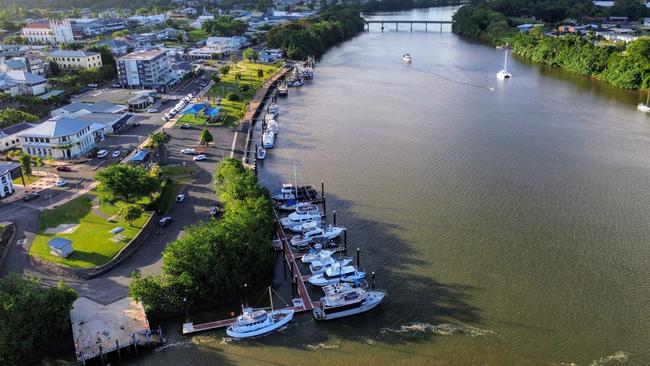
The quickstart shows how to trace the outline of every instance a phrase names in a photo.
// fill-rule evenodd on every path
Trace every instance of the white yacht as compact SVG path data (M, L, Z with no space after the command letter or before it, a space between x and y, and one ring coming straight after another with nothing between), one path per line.
M284 83L280 83L277 88L277 92L278 96L287 96L288 94L288 86L287 84L283 82Z
M300 207L294 212L289 214L287 217L290 220L296 222L302 222L313 221L317 218L319 219L323 216L318 206L314 204L312 205Z
M256 155L258 160L264 160L266 156L266 151L265 149L260 147L261 148L258 148Z
M262 309L242 308L243 314L237 317L236 322L227 328L226 332L228 336L235 338L246 338L258 336L271 332L282 327L292 320L294 314L294 310L286 309L273 310L272 297L271 300L271 310ZM271 290L269 286L269 295L271 298Z
M402 58L402 61L407 64L412 63L412 59L410 55L411 54L405 53Z
M316 213L307 213L299 215L295 213L289 215L289 217L280 218L280 222L283 228L293 231L295 230L294 227L301 225L305 223L310 223L314 222L319 226L321 222L321 216L320 212Z
M365 273L357 270L354 266L346 266L342 267L328 267L324 273L311 276L308 280L309 283L315 286L321 286L332 285L341 282L352 282L361 280L365 278Z
M329 320L344 317L361 313L372 309L379 305L386 295L384 291L369 291L359 288L347 288L337 292L328 294L320 299L320 306L313 309L313 317L317 320Z
M332 256L317 260L311 262L309 266L310 272L314 275L324 273L328 268L343 267L349 265L352 261L352 257L333 258Z
M319 260L324 258L331 257L334 253L334 252L327 250L321 250L317 251L313 250L315 251L309 253L305 255L301 258L301 261L306 264L310 263L316 260Z
M278 126L277 122L273 119L268 121L266 126L267 130L274 134L274 135L278 133Z
M511 78L512 75L507 71L507 61L508 51L506 50L505 54L504 67L497 73L497 77L498 79L502 79Z
M314 71L312 67L307 66L302 70L302 74L304 78L304 79L309 80L313 79L314 73Z
M275 135L270 131L265 131L262 137L262 142L263 148L273 148L274 144Z
M282 201L295 200L296 198L295 192L296 192L294 184L287 183L283 184L282 185L282 189L271 197L275 200Z
M304 223L298 224L293 225L286 228L295 233L305 234L304 233L306 232L314 229L320 227L321 223L321 221L317 220L313 220L315 221L309 221Z
M271 103L268 108L268 112L274 116L277 116L279 112L279 105L276 103Z
M302 248L309 247L311 243L317 242L320 243L337 238L346 229L342 227L335 227L331 225L325 228L321 228L320 226L316 226L316 221L308 223L315 227L305 231L303 226L303 236L294 236L290 241L292 246L300 249Z

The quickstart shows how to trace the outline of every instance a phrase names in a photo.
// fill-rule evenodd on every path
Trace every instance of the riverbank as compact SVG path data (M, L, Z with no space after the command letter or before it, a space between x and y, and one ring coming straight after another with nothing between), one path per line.
M576 74L594 78L624 89L644 89L649 87L650 71L650 54L646 51L650 46L650 38L641 37L627 44L615 43L596 39L595 34L554 36L546 34L543 27L535 27L528 32L521 33L511 25L512 19L486 5L465 5L454 15L452 29L455 33L484 41L492 45L510 45L514 54L534 62L561 68Z

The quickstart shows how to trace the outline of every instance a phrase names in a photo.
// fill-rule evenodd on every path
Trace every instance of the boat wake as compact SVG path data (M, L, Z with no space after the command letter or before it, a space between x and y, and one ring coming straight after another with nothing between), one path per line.
M590 365L591 366L600 366L609 364L615 362L620 363L627 362L630 354L626 352L622 351L618 351L611 355L599 358L598 360L594 360Z
M448 77L438 73L428 70L420 68L417 68L418 71L429 74L444 80L457 84L475 88L486 89L492 91L496 90L489 85L475 83L462 81L454 78Z
M310 344L306 345L306 348L313 350L322 349L338 349L339 347L339 345L333 344L317 343L319 344Z
M427 333L439 335L449 336L457 334L467 335L472 337L483 336L491 334L496 334L492 331L469 326L465 326L445 323L435 325L426 323L414 323L409 325L402 325L399 329L389 328L383 328L381 332L384 333Z
M190 346L190 342L188 341L181 341L177 342L174 342L165 344L159 347L155 348L155 352L158 352L163 351L169 348L175 348L186 347Z

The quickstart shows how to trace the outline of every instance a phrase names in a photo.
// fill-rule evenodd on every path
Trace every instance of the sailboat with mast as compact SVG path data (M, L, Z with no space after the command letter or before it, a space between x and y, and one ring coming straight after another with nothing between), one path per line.
M497 74L497 78L500 79L505 79L510 78L513 76L508 72L507 68L508 52L508 51L506 48L505 55L504 66Z
M263 335L271 332L280 328L288 323L292 320L294 313L294 309L282 309L274 310L273 305L272 290L269 286L268 291L271 304L270 312L266 309L255 309L242 306L242 314L237 318L236 322L227 328L226 332L228 336L235 338L248 338Z
M647 95L647 99L645 103L639 103L637 107L638 110L642 112L646 113L650 112L650 91Z

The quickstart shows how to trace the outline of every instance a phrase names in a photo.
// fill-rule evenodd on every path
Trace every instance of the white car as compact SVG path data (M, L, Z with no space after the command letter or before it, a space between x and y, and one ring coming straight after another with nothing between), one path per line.
M149 113L157 113L158 111L158 110L154 108L151 108L146 111Z
M115 158L120 157L121 153L119 150L117 150L112 153L112 157Z
M196 153L196 150L191 148L185 148L180 150L181 154L188 154L192 155Z
M55 183L57 187L62 187L66 185L67 183L68 182L64 179L60 179Z
M192 93L190 93L186 96L191 99L192 98L194 97L194 94Z
M178 202L182 202L185 198L185 194L178 194L176 197L176 201Z
M162 119L162 120L166 122L170 120L171 119L167 116L164 116L160 118Z
M206 159L206 156L202 154L200 155L194 156L193 159L195 161L201 161Z
M99 158L103 158L108 156L108 151L106 150L101 150L97 153L97 157Z

